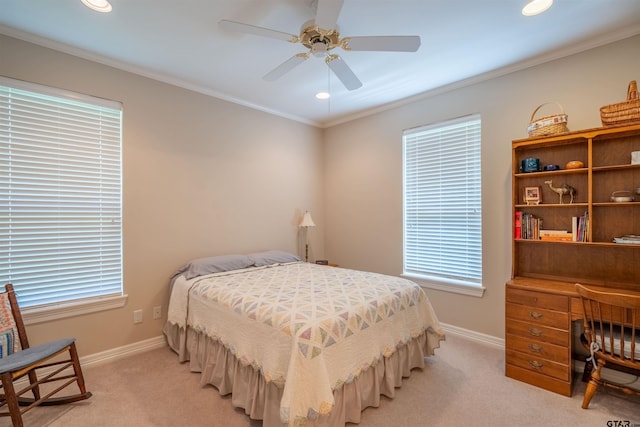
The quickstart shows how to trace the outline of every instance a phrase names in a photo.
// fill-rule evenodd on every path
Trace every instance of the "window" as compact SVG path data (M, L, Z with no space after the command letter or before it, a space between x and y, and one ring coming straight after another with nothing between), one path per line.
M403 274L416 279L428 287L479 296L483 294L482 278L481 193L481 118L475 115L409 130L403 132L404 258Z
M122 109L119 103L0 77L0 276L1 284L13 282L21 307L44 310L70 303L96 304L95 297L116 299L123 296L122 279L121 174L121 127Z

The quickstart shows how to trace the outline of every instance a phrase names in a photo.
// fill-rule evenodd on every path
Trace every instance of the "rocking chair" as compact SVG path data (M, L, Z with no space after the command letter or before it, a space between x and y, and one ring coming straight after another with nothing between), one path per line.
M4 292L0 293L0 376L1 380L0 409L7 407L0 416L10 416L14 427L23 426L22 415L36 406L64 404L87 399L93 395L86 390L74 338L67 338L32 347L30 347L14 290L12 284L7 284ZM57 397L52 397L72 383L77 383L80 393ZM41 395L40 385L54 382L52 391L47 387L46 394ZM29 382L24 381L14 384L15 381L28 375ZM41 369L45 370L39 379L36 372ZM67 353L63 361L58 357ZM32 397L23 395L31 391Z
M640 394L640 390L634 389L627 386L606 381L601 377L601 370L606 365L615 365L626 371L640 376L640 293L631 294L619 292L601 292L576 284L576 290L580 297L584 313L583 323L584 327L583 343L591 353L589 361L593 365L583 399L582 408L587 409L599 386L604 385L618 389L627 394Z

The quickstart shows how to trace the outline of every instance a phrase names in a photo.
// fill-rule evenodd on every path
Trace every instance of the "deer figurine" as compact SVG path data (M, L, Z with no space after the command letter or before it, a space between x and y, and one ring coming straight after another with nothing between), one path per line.
M563 196L567 194L570 195L570 204L573 203L576 190L568 184L564 184L559 187L554 187L552 181L553 180L549 180L544 182L549 186L552 191L556 192L559 196L559 203L563 205Z

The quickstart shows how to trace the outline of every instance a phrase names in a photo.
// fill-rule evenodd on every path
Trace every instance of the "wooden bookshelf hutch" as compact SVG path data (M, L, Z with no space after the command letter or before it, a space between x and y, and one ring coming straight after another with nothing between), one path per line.
M574 286L577 282L602 287L640 291L640 244L614 243L614 238L626 235L640 235L640 195L634 193L640 186L640 164L631 164L632 151L640 151L640 124L589 129L552 136L512 140L512 230L515 230L515 212L530 214L542 220L542 229L572 231L572 218L586 214L589 220L584 242L517 239L514 231L512 254L512 279L506 284L506 375L513 378L571 397L573 385L573 358L572 320L580 319L582 311ZM538 158L541 166L552 164L561 166L561 170L524 173L521 169L522 159ZM551 181L554 188L566 183L576 190L573 204L566 195L563 204L545 181ZM540 187L541 202L536 205L527 204L524 195L524 187ZM612 196L622 191L629 191L636 201L622 201ZM565 169L565 164L575 160L583 162L584 168Z

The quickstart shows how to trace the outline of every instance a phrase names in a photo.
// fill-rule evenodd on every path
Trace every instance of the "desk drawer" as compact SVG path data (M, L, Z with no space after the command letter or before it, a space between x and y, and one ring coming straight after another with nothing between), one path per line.
M558 328L569 329L569 313L565 311L566 312L553 311L540 308L532 307L516 304L507 304L506 309L506 318L515 319L530 322L537 325L552 326Z
M530 322L508 319L506 326L506 333L523 337L533 340L547 342L569 348L570 342L570 331L565 329L560 329L533 324Z
M563 381L570 381L570 365L555 362L541 358L534 357L527 354L511 350L506 350L506 363L514 365L532 372L543 374Z
M526 337L507 334L506 337L506 348L512 350L527 354L531 357L537 357L568 365L570 361L570 353L568 347L564 346L560 346L546 342L536 340Z
M505 367L506 375L511 378L528 383L565 396L572 396L572 381L563 381L552 377L515 366L508 363Z
M539 308L567 312L569 311L569 298L561 295L554 295L546 293L519 289L514 289L507 287L506 292L506 300L507 302Z

